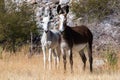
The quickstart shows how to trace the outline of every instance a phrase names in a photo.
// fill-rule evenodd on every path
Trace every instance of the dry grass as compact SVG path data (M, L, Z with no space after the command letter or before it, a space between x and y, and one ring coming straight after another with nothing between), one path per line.
M114 71L108 71L106 67L106 66L97 67L95 68L94 66L94 70L92 74L89 72L89 68L87 64L86 71L83 71L82 69L82 65L83 65L81 61L81 59L77 59L80 57L74 56L74 73L70 73L70 69L69 62L67 62L67 71L65 74L63 70L63 66L62 59L60 63L60 67L57 71L54 67L53 65L52 70L46 69L45 71L43 68L43 63L42 54L33 56L32 58L28 59L26 55L25 57L25 54L20 53L16 55L9 56L8 53L4 53L3 57L4 58L0 60L0 80L120 80L120 73L119 69L113 72Z

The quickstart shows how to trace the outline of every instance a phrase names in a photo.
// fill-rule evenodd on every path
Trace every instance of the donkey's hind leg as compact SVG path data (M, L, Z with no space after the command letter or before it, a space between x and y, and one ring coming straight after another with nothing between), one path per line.
M86 64L87 59L83 50L82 49L79 53L80 56L84 64L83 69L84 70L85 70Z
M93 69L92 66L93 62L92 51L92 44L89 43L88 48L88 54L90 66L90 71L91 73Z

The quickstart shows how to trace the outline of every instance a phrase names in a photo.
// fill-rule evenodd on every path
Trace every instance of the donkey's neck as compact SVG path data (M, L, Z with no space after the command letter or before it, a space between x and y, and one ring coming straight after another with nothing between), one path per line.
M64 42L68 44L69 48L72 48L73 46L73 41L71 33L71 28L68 26L67 25L65 29L61 34L61 44L63 42L64 44Z
M46 38L47 40L51 40L52 38L52 34L53 34L51 30L49 30L46 34Z

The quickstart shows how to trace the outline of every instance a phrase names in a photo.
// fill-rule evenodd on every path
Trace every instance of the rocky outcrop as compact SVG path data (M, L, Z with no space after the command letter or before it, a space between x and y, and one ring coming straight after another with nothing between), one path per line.
M111 46L113 50L114 49L115 49L119 50L120 48L120 16L119 18L120 15L111 15L107 17L107 18L100 22L92 25L91 24L92 28L93 29L91 29L94 35L94 47L95 45L98 50L101 49L106 49L106 48Z
M76 25L80 25L83 24L88 26L91 30L94 36L94 38L93 45L94 49L98 50L102 49L106 49L108 46L112 46L114 48L118 50L120 47L120 15L118 14L116 14L108 16L103 20L99 22L95 21L97 22L88 23L86 20L86 22L84 21L83 23L82 18L80 18L76 19L74 14L71 13L73 12L69 12L68 17L68 25L72 26ZM53 26L57 26L58 22L58 18L56 8L58 4L55 3L59 1L57 0L45 0L49 2L44 4L41 4L45 6L41 7L41 5L39 6L36 8L36 20L39 28L41 25L40 20L41 22L41 17L43 16L45 9L48 6L46 5L52 6L51 9L52 7L52 11L54 18L53 16L54 21ZM68 4L70 0L59 0L61 1L60 4Z

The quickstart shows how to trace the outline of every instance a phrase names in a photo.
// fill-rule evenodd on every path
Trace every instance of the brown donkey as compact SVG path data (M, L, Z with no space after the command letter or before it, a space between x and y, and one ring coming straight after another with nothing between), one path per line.
M65 8L66 9L66 13L65 11L64 13L65 10L63 10L64 8L61 8L59 5L57 9L57 10L59 14L59 30L61 33L61 42L60 47L61 45L61 51L63 55L64 69L66 72L66 54L68 51L69 57L71 68L71 72L73 72L73 53L72 51L74 50L78 52L79 53L82 60L84 64L83 68L85 69L86 65L86 60L87 60L85 55L84 52L84 48L87 47L88 54L90 66L90 70L92 73L92 65L93 61L92 52L92 46L93 36L90 30L85 26L84 25L71 27L67 25L67 17L68 9ZM67 8L69 8L68 5Z

